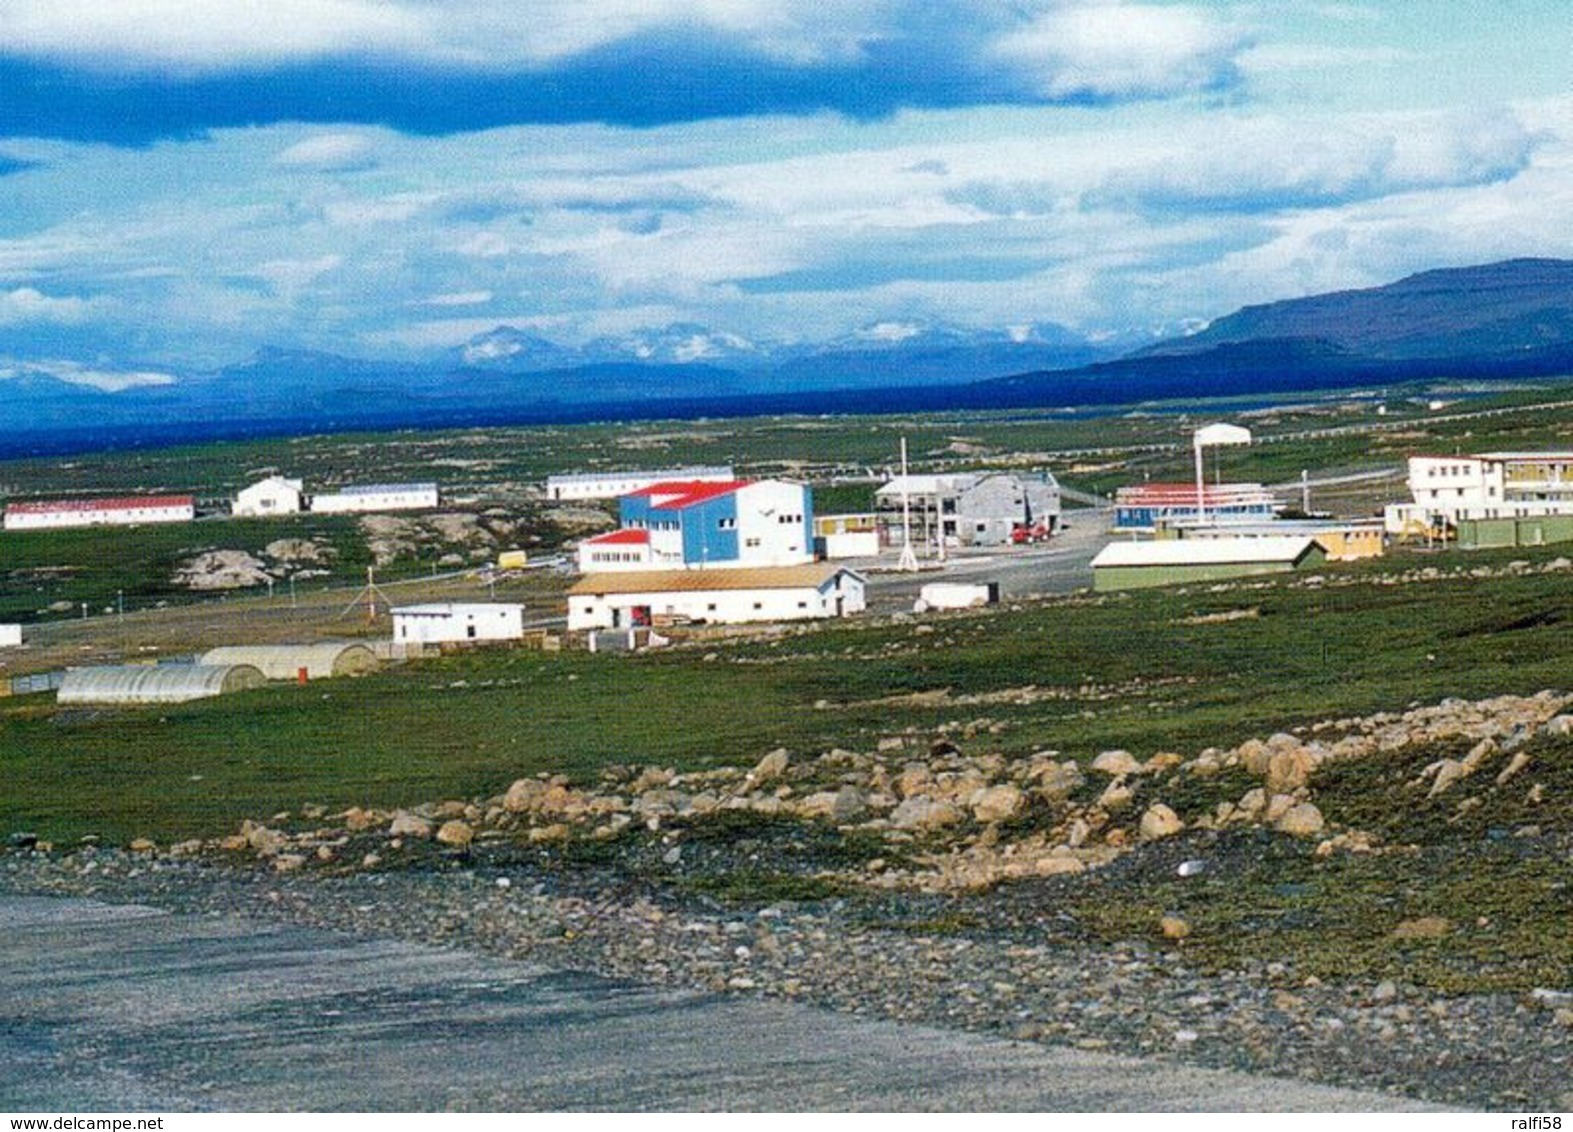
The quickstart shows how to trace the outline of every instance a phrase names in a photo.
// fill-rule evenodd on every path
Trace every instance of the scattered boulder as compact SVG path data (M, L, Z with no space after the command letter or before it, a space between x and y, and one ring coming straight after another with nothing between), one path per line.
M1144 767L1130 752L1119 749L1102 751L1091 763L1091 769L1117 778L1141 773Z
M473 827L463 820L453 819L445 822L436 832L436 839L439 843L461 848L466 847L474 840L475 834Z
M754 785L761 785L775 780L784 774L791 762L790 753L784 748L778 748L768 753L760 760L749 774L749 778Z
M410 837L428 838L432 836L433 830L431 822L415 814L401 810L394 815L389 826L388 833L391 838Z
M1144 812L1140 820L1140 835L1145 840L1157 840L1174 835L1184 829L1184 823L1170 807L1160 802L1152 805Z
M1309 837L1319 835L1325 827L1325 821L1318 807L1309 802L1301 802L1291 807L1276 820L1274 828L1280 832L1299 837Z
M960 823L966 817L960 807L950 801L938 801L922 796L915 796L904 799L892 812L889 819L893 828L905 830L933 830Z
M1159 929L1163 938L1174 941L1185 940L1191 933L1191 928L1188 922L1180 916L1174 915L1164 915L1159 922Z
M834 792L826 791L807 796L797 806L798 815L809 818L826 818L840 825L855 821L862 817L868 809L868 799L863 791L854 786L848 785Z
M973 794L970 800L974 818L982 824L1011 820L1024 813L1027 803L1026 796L1020 788L1010 784L1002 784L983 789Z
M546 783L536 779L522 779L514 781L504 796L502 803L504 809L512 813L521 813L533 809L547 789Z

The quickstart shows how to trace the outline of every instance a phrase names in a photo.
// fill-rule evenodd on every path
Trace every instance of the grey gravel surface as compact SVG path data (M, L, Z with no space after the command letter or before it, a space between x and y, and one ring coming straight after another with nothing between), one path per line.
M67 897L0 897L8 944L0 958L0 1110L168 1110L866 1109L879 1110L1364 1110L1412 1107L1385 1096L1007 1040L909 1023L869 1019L779 1000L648 987L448 949L225 915L181 915Z
M525 963L509 978L538 979L542 972L582 972L663 993L716 995L721 1001L830 1008L818 1018L879 1020L931 1042L937 1029L1029 1043L1042 1052L1132 1056L1143 1074L1188 1065L1358 1090L1354 1107L1373 1107L1383 1096L1460 1108L1537 1109L1573 1107L1567 1067L1573 1059L1573 1013L1557 994L1443 996L1404 984L1328 986L1273 963L1211 976L1188 968L1181 953L1138 943L1110 947L1078 939L1032 905L1045 891L1026 884L1012 889L1022 925L959 933L912 930L923 917L957 915L955 903L931 908L901 898L902 927L881 923L880 910L836 900L742 907L669 894L589 870L553 875L522 860L461 856L429 860L416 867L332 876L168 860L99 849L62 858L15 854L0 858L0 892L84 896L218 918L346 933L355 940L435 946ZM1025 1094L1012 1100L913 1095L912 1107L1094 1107L1188 1106L1133 1092L1126 1102ZM825 1105L806 1093L789 1102L749 1092L724 1100L700 1093L648 1102L654 1106ZM1245 1107L1303 1107L1297 1092L1275 1085ZM311 963L302 961L287 976L310 981ZM1234 1107L1217 1096L1199 1107ZM596 1103L551 1097L540 1104ZM229 966L243 972L248 960L237 954Z

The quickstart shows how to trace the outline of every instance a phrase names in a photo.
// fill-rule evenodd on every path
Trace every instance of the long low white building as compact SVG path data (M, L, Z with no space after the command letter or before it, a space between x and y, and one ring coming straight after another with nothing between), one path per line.
M195 500L190 495L170 495L88 499L16 502L7 506L4 518L4 529L11 530L49 529L107 525L118 526L192 521L195 516Z
M523 619L524 605L515 603L429 603L392 609L394 644L434 644L515 640L522 639L524 632Z
M769 622L846 616L863 611L866 606L866 580L861 574L841 566L814 563L792 566L703 570L641 571L589 574L579 580L568 591L568 629L573 630L632 627L676 620L709 623Z
M612 499L640 491L662 482L685 481L695 483L729 482L734 479L732 466L698 466L653 470L562 474L550 476L546 479L545 494L550 501Z
M439 504L439 487L433 483L367 485L346 487L337 492L311 496L309 510L315 513L373 513L390 511L435 509Z

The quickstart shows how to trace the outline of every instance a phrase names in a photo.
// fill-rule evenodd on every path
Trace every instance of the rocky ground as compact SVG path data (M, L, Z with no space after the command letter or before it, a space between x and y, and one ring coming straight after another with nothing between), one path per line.
M1394 1092L1451 1105L1511 1109L1573 1108L1573 828L1568 824L1570 695L1545 692L1346 719L1195 754L1106 751L1085 768L1048 750L1015 762L963 753L964 735L890 735L870 751L773 752L753 767L681 775L662 767L613 767L597 784L523 778L496 795L406 809L274 814L222 839L162 845L44 847L20 835L0 862L0 886L196 910L225 910L473 949L648 982L787 997L848 1011Z

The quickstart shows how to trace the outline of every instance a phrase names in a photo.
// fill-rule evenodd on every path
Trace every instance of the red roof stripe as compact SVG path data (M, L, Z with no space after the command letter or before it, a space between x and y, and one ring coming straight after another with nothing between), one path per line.
M702 481L679 481L653 485L632 494L650 497L655 508L663 510L680 510L724 495L731 494L749 485L749 481L706 482Z
M103 510L119 511L177 507L194 507L194 496L177 496L123 497L102 499L16 502L8 505L7 512L18 514L39 514L61 512L79 512Z
M586 540L586 545L643 545L649 543L649 531L636 528L626 528L596 536Z

